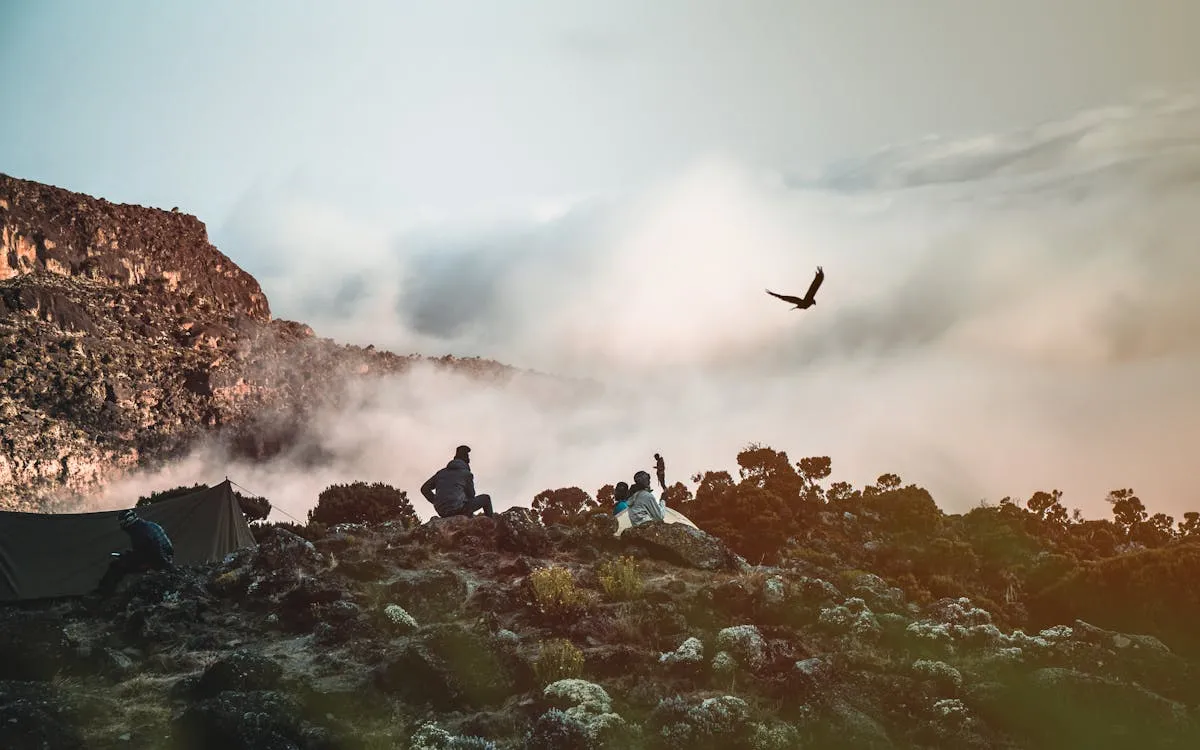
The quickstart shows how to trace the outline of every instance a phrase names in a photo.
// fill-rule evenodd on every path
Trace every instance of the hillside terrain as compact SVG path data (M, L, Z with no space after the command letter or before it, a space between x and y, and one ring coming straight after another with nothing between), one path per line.
M0 744L6 748L467 749L641 748L659 750L837 748L1189 748L1200 742L1196 636L1182 625L1195 621L1196 597L1170 602L1194 580L1200 547L1184 538L1152 550L1116 552L1096 565L1078 560L1059 565L1044 587L1072 592L1036 614L1022 587L1035 579L1051 538L1035 531L1014 536L1033 545L1009 547L1010 595L990 599L987 568L954 563L974 553L985 559L994 540L1034 513L1015 504L981 509L970 525L985 533L946 557L964 518L932 510L919 520L907 502L920 488L895 486L886 481L834 499L824 494L803 535L781 540L776 564L752 564L716 536L681 525L649 524L615 536L615 518L590 506L567 512L554 498L581 497L574 487L542 494L539 505L485 517L418 520L403 496L385 522L256 526L257 544L217 563L130 578L114 598L32 602L0 609ZM738 458L750 469L732 488L744 498L765 491L747 452ZM929 544L914 543L913 522L923 528ZM688 501L703 516L704 490Z
M271 317L268 301L257 281L209 243L204 225L192 215L115 203L0 174L0 509L61 508L133 469L150 467L179 455L203 438L218 439L237 455L266 459L295 441L313 411L335 404L350 380L396 374L422 360L479 377L509 378L516 370L492 361L446 357L432 360L336 343L316 336L308 325Z

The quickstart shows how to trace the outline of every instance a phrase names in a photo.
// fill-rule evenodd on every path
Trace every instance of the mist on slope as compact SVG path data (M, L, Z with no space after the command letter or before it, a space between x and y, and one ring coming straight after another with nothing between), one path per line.
M1200 106L1184 97L1100 110L1022 132L959 140L930 139L805 176L755 169L714 156L635 195L580 196L491 208L468 217L402 211L388 224L356 218L352 208L284 188L248 197L220 234L222 249L260 279L276 315L306 321L322 336L396 351L485 356L520 367L597 381L601 389L575 396L528 381L500 387L420 369L356 394L355 407L324 415L313 434L336 458L317 470L284 460L258 466L234 464L207 448L161 473L134 477L110 487L98 502L117 505L150 490L230 477L301 519L323 488L334 482L381 481L407 490L422 518L432 513L416 488L463 443L471 444L477 487L503 507L528 504L541 489L577 485L590 492L650 466L654 451L665 454L670 482L707 469L735 469L736 452L752 441L787 451L791 457L831 455L835 479L861 485L888 471L926 487L947 512L1055 486L1089 517L1107 515L1106 491L1133 486L1153 512L1200 509L1191 481L1192 447L1200 441L1200 305L1192 287L1200 275ZM763 290L802 294L818 264L828 274L814 308L796 312Z

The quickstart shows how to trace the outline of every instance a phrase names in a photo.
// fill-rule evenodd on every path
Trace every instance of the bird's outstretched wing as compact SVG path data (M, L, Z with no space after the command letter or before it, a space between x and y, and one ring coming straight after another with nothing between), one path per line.
M822 267L818 265L816 273L805 296L805 301L811 303L815 300L815 296L817 291L823 282L824 278L824 273Z
M803 300L798 297L787 295L783 295L775 293L769 290L766 290L769 295L793 304L801 304Z

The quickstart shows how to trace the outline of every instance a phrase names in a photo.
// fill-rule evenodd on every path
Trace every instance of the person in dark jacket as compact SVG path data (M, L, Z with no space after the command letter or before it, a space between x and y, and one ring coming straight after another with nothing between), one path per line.
M131 549L115 555L97 589L97 593L106 596L112 594L123 577L130 573L169 569L173 568L174 549L169 537L159 524L142 519L130 508L117 513L117 519L120 526L128 535L131 541Z
M462 445L457 447L454 459L428 479L420 488L421 493L434 507L439 516L446 517L461 515L471 516L481 509L487 517L494 516L490 495L484 494L476 495L472 473L469 466L470 447Z

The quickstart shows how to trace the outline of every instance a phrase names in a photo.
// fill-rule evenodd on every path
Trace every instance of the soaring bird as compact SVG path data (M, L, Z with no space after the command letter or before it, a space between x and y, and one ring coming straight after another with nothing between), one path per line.
M787 295L782 295L766 290L770 295L795 305L795 309L806 309L815 304L815 295L822 283L824 278L824 274L821 266L818 266L815 276L803 298Z

